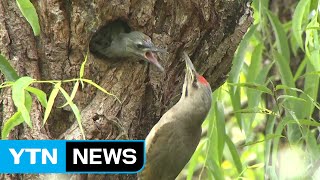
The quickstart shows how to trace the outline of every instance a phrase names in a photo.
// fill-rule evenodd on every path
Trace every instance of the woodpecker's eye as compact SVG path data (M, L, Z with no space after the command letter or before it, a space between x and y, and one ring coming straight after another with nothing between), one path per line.
M194 88L198 88L198 85L196 80L194 80L192 84Z

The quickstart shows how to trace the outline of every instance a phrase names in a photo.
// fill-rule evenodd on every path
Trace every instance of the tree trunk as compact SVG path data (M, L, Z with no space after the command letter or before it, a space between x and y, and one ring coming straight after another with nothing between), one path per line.
M152 127L169 108L176 103L180 96L184 75L184 63L181 57L181 52L186 51L190 56L197 70L207 78L213 90L220 86L225 81L232 64L232 58L237 46L250 25L252 20L246 2L235 0L228 1L218 0L213 1L205 0L182 1L150 0L141 1L117 0L104 1L104 0L87 1L57 0L53 1L47 0L33 1L40 19L41 33L39 37L34 37L31 28L20 12L15 1L7 0L1 0L0 5L0 51L10 62L21 76L29 76L38 80L61 80L79 77L80 66L88 49L88 45L91 37L99 28L115 20L120 19L126 22L134 30L141 31L150 36L156 45L167 49L168 53L159 55L159 60L165 69L165 73L160 72L154 66L144 63L126 61L116 66L112 66L106 61L96 58L90 54L86 65L84 78L92 80L118 97L122 103L91 86L87 84L83 88L79 88L74 101L81 111L83 128L87 139L122 139L126 137L130 139L144 139ZM15 129L10 135L10 139L82 139L81 134L72 112L69 108L54 108L45 129L41 127L43 115L43 110L37 101L34 101L31 116L34 127L31 129L24 124ZM15 111L9 89L1 91L1 118L4 123ZM53 87L47 84L35 84L49 94ZM55 107L62 105L66 101L59 95L55 102ZM63 86L70 94L74 84L64 82ZM88 179L97 178L102 179L106 176L87 175L81 178ZM112 179L131 179L135 176L112 176ZM5 175L9 180L18 176Z

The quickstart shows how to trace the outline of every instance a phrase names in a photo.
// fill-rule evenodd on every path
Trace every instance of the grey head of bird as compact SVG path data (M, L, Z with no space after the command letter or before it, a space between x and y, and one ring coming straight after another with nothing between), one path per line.
M151 40L151 38L143 33L138 31L133 31L129 33L120 33L118 37L112 41L109 51L112 50L112 52L109 52L115 54L114 56L123 57L135 57L139 59L141 59L153 64L162 71L164 71L164 69L158 61L156 55L157 52L167 52L165 51L167 50L156 47Z
M200 125L205 118L211 107L212 95L211 96L212 91L210 85L206 79L196 71L192 62L186 53L183 53L183 58L185 59L186 67L186 71L185 78L182 91L182 95L180 99L181 103L183 103L184 109L189 110L193 110L192 116L195 116L195 119L197 119L201 120ZM185 113L189 114L188 112Z

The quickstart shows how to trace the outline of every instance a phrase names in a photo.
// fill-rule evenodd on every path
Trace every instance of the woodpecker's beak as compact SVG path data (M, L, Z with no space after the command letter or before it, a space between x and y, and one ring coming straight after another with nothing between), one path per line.
M144 59L149 62L153 64L157 67L163 72L164 72L164 69L158 61L156 57L156 52L166 52L166 50L164 49L158 48L153 45L149 46L151 47L145 47L144 50L145 54L144 52Z
M188 82L193 82L194 79L197 72L196 71L193 64L188 55L184 52L183 54L186 64L186 76L188 80L192 80L190 81Z

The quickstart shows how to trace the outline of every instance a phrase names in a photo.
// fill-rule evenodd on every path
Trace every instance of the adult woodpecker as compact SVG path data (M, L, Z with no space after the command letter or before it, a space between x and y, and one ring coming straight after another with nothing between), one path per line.
M124 26L122 22L116 22L112 26L100 29L97 33L94 34L90 42L89 47L90 51L97 56L101 58L117 59L134 57L134 59L141 59L151 63L155 65L162 71L164 71L164 69L160 64L157 59L155 53L158 52L165 52L165 50L157 47L153 44L150 37L141 32L137 31L128 32L123 26Z
M184 52L184 57L186 64L186 73L180 100L169 110L164 114L156 125L152 129L146 138L146 152L147 156L144 170L138 175L139 179L144 180L174 180L190 159L196 148L201 138L201 125L205 119L211 107L212 93L210 85L205 78L197 73L189 57Z

